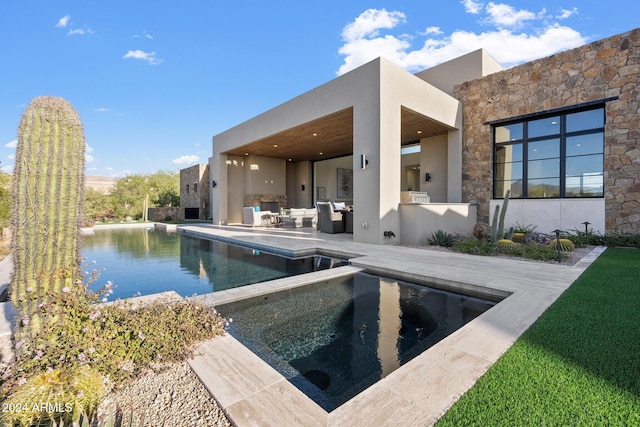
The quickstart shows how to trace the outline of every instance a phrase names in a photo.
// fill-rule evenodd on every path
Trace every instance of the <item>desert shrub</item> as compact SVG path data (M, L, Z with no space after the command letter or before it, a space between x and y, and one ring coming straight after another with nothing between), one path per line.
M453 235L442 230L437 230L430 235L427 239L430 245L440 246L445 247L451 247L456 242Z
M102 375L87 365L64 368L51 369L33 376L17 387L15 391L4 403L7 410L2 412L2 424L13 426L49 425L54 422L63 423L69 425L83 414L94 412L105 394L105 388Z
M478 255L492 255L496 253L496 248L495 244L486 241L473 238L468 238L455 242L451 248L453 251L467 254Z
M536 229L538 227L532 224L525 225L521 225L517 221L513 227L514 233L518 233L527 234L533 233Z
M551 249L546 245L534 243L528 244L516 245L503 251L507 255L542 261L550 261L557 260L557 251ZM561 254L562 259L566 258L566 254Z
M34 339L31 346L20 351L16 362L2 373L2 386L0 390L0 400L15 393L18 386L50 369L59 370L71 370L84 366L95 370L112 381L114 385L133 379L141 372L148 369L160 368L162 364L181 360L190 355L194 345L203 340L217 336L223 332L228 323L216 310L199 301L182 299L172 300L163 299L137 306L126 300L109 304L98 304L110 291L110 283L99 293L90 292L85 283L80 282L74 287L64 287L55 312L59 315L59 321L47 323L41 332ZM47 304L42 304L37 308L45 313L53 309ZM17 341L16 348L22 347L25 343Z

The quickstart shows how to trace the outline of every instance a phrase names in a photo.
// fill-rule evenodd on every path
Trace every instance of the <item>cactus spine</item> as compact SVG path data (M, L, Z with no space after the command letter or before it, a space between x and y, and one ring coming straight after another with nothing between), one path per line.
M79 254L78 241L84 197L84 158L85 140L83 128L77 113L69 103L62 98L40 97L34 99L23 114L18 130L18 141L12 187L12 202L11 223L13 234L11 253L13 257L14 269L11 291L11 300L19 313L17 339L21 338L28 342L42 327L45 317L43 307L55 306L56 298L66 286L73 286L79 275Z
M495 243L499 240L504 238L505 235L504 230L504 221L509 200L510 194L510 190L507 190L503 200L502 209L497 205L496 205L492 223L491 232L491 242ZM512 234L512 230L510 230L510 234ZM498 220L498 215L499 217L499 223ZM508 238L511 239L511 237Z

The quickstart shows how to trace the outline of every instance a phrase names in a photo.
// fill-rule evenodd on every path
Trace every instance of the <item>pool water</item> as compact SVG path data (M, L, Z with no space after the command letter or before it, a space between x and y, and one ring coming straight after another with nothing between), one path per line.
M218 306L218 310L227 318L233 318L230 333L284 376L325 410L331 411L395 370L493 306L492 302L362 273Z
M96 230L94 234L82 237L81 255L84 259L83 270L90 272L95 268L101 271L98 281L90 286L92 290L97 290L110 281L114 284L114 292L110 300L173 290L183 296L199 295L279 278L345 265L347 261L317 255L303 258L288 258L245 247L227 244L222 242L173 232L157 231L153 229L136 228L130 229Z

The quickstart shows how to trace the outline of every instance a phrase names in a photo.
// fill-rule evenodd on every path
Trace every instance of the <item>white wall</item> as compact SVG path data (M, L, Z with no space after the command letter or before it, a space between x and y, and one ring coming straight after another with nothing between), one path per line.
M228 190L224 190L219 184L215 190L217 191L227 191L228 215L227 223L242 223L242 212L244 193L245 182L244 181L244 158L239 156L227 156L226 165L227 171L226 175L227 179L227 186Z
M312 198L313 190L312 185L312 179L311 162L307 161L295 163L287 162L286 166L287 170L286 181L286 191L289 207L300 208L307 207L311 207L313 203ZM301 186L304 185L305 189L303 191Z
M267 157L253 156L245 156L244 161L245 183L244 194L263 194L286 195L286 165L285 160L281 159Z
M582 223L586 221L590 222L589 229L605 234L605 204L604 199L550 199L544 200L522 199L510 199L508 205L505 217L505 230L517 223L523 226L536 225L536 232L551 234L553 230L558 229L565 231L579 230L584 232L584 227ZM496 204L502 208L503 200L490 200L490 220L492 222Z
M315 187L324 187L326 190L326 199L333 201L343 201L353 203L353 198L347 199L339 199L337 196L337 168L353 169L353 156L346 156L338 158L323 161L315 162L314 175Z
M420 191L427 192L429 195L432 203L444 203L448 202L447 194L448 188L448 167L447 160L448 154L447 139L447 135L440 135L434 137L421 139L421 144L420 160L421 168L421 184ZM425 180L425 173L431 173L431 181L427 183Z
M427 244L427 239L434 231L441 230L450 233L460 233L471 234L476 223L477 208L475 205L463 204L443 204L432 203L428 204L401 204L399 208L400 218L400 240L402 244L411 245L423 245Z

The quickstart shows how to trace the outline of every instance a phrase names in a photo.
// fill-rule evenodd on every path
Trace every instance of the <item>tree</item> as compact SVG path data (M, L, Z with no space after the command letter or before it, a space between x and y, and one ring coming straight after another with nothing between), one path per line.
M153 207L167 207L179 205L179 173L175 172L160 171L153 174L147 175L137 174L118 179L114 189L111 193L112 203L112 209L115 216L119 218L130 216L134 219L138 219L143 218L143 214L144 206Z

